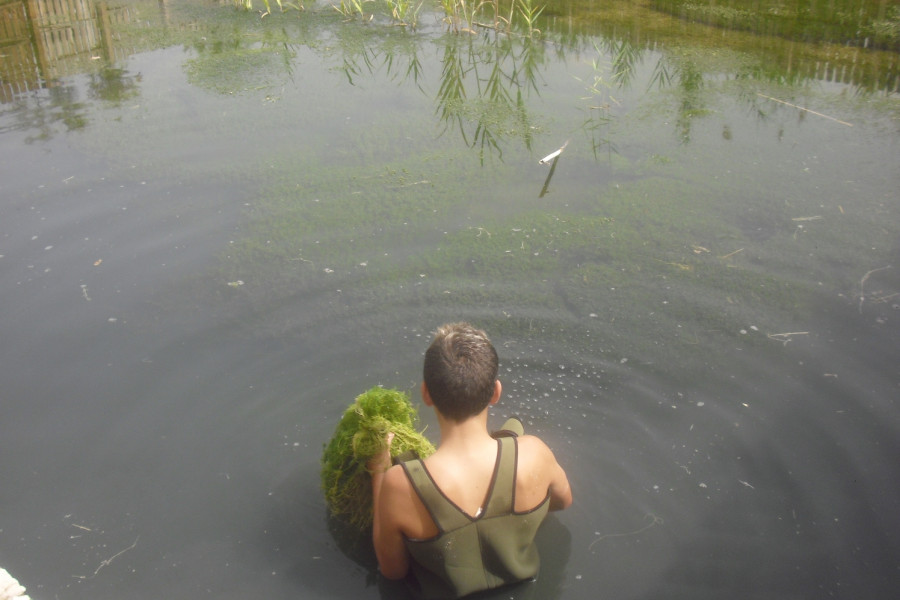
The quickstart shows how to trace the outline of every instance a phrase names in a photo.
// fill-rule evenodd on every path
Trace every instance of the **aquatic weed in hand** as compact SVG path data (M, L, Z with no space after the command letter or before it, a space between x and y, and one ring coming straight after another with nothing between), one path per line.
M327 505L333 516L363 530L372 526L372 498L370 477L366 467L367 461L383 450L387 433L395 433L390 449L391 457L413 450L423 459L434 452L434 447L422 433L416 430L417 412L410 402L407 394L397 390L374 387L356 398L355 402L346 409L331 439L324 449L322 461L321 480Z

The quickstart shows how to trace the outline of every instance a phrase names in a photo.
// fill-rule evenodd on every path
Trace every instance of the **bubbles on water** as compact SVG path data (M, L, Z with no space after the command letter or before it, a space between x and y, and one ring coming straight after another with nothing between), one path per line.
M504 359L505 365L504 372L512 375L509 380L504 380L504 399L500 402L515 415L531 418L534 422L562 430L571 431L576 428L575 423L590 418L593 401L599 394L606 373L601 362L579 361L563 362L554 348L532 348L530 352L521 351L509 359Z

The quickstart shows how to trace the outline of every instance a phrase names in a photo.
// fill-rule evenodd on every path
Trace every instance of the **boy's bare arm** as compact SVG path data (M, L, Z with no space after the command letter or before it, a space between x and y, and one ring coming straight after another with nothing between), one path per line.
M552 465L550 468L551 479L549 488L550 498L549 510L553 511L565 509L571 505L573 500L571 488L565 472L556 460L551 451L549 456L552 460Z
M398 507L402 504L398 500L403 492L403 487L408 483L401 466L395 466L385 472L376 471L372 473L373 496L373 543L380 570L387 579L401 579L406 575L409 568L409 557L400 528L400 519L402 515L398 514Z
M377 456L372 458L367 464L372 480L373 506L373 543L381 572L387 579L399 579L405 576L409 568L409 558L400 527L400 520L402 516L398 511L401 504L398 500L404 491L404 486L408 486L408 481L400 466L391 467L390 444L395 434L391 433L387 436L385 449Z

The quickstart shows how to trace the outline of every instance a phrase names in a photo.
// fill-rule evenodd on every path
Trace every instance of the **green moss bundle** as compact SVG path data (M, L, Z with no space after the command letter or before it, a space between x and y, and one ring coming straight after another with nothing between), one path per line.
M398 390L375 387L357 397L354 403L346 409L329 443L325 446L322 460L321 481L327 504L332 515L363 530L372 526L372 505L371 482L366 463L384 449L386 436L390 432L395 433L390 450L391 456L395 457L413 449L423 459L434 452L434 447L415 427L417 420L417 413L406 394Z

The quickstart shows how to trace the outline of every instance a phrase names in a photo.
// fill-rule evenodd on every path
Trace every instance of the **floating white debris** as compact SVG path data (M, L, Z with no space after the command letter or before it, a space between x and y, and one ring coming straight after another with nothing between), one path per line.
M569 141L567 140L559 149L549 154L540 160L539 164L543 165L548 163L559 156L563 152L567 145L568 145Z
M230 287L239 287L244 285L244 282L241 280L237 280L235 281L229 282L226 284Z

